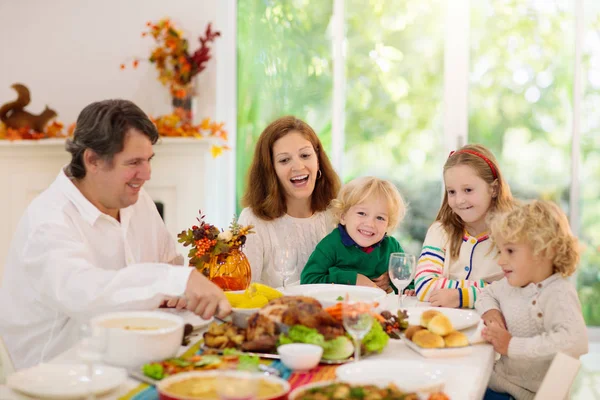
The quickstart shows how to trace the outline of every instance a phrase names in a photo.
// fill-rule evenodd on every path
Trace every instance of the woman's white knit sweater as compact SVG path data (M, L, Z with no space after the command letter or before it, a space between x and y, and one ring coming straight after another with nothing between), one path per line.
M278 249L291 247L296 249L297 255L296 269L287 282L292 283L299 281L301 272L316 246L334 227L330 213L326 211L314 213L310 218L295 218L286 214L274 220L266 221L257 217L250 208L244 208L241 213L238 222L242 225L253 225L255 233L248 235L243 251L249 260L252 272L252 281L262 283L274 287L282 286L283 276L275 268L275 259Z

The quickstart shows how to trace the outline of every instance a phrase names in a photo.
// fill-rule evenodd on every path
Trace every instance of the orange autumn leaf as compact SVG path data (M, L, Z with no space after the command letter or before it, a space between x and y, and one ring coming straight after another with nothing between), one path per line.
M221 146L219 146L213 145L211 148L211 153L213 158L215 158L222 154L223 150Z
M216 123L211 124L210 129L213 135L215 134L221 130L224 124L225 123L218 123L214 122Z
M201 129L205 130L209 130L210 128L210 119L208 118L204 118L206 119L203 119L200 125Z

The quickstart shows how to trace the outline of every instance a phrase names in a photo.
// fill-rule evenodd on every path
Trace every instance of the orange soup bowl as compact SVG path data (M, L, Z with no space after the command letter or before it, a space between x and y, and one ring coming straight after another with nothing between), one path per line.
M159 396L159 400L219 400L223 399L240 400L248 399L265 400L285 400L290 389L289 383L281 378L275 376L232 370L213 370L209 371L194 371L177 374L163 379L156 386ZM239 386L242 391L247 389L240 386L241 381L250 379L254 381L252 388L247 392L231 393L227 395L223 395L224 389L230 389L234 386Z

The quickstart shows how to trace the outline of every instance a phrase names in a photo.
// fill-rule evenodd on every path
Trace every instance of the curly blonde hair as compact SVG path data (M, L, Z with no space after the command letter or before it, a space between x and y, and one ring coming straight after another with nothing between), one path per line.
M579 250L577 238L572 234L567 217L557 205L549 201L536 200L515 205L511 211L496 214L491 216L489 223L492 238L500 238L504 241L511 243L528 243L532 248L534 255L551 258L553 266L553 273L559 273L565 277L573 274L579 261Z
M395 185L389 181L370 176L355 178L343 186L339 192L337 198L332 200L329 208L335 223L338 224L343 214L347 212L351 207L361 203L369 198L379 196L387 202L388 214L388 232L393 230L404 217L406 213L407 206L404 200Z

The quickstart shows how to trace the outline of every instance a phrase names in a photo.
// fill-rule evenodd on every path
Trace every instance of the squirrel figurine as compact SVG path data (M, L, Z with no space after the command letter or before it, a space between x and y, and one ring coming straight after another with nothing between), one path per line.
M17 92L18 97L15 101L4 104L0 108L0 120L9 128L17 129L26 128L32 129L37 132L43 132L46 125L51 119L57 116L56 112L46 106L43 112L38 115L34 115L23 109L30 103L31 98L29 89L24 85L17 83L11 86Z

